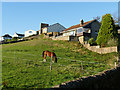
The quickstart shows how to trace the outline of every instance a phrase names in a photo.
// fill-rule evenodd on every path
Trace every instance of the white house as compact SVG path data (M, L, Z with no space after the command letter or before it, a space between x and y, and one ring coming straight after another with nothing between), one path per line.
M25 37L27 37L32 35L36 35L37 33L37 31L31 30L27 30L29 31L25 31Z
M12 39L12 36L8 35L10 34L5 34L5 35L0 37L0 41L4 41L6 39Z
M19 38L20 38L20 39L24 37L24 34L19 34L15 32L13 36L11 37Z

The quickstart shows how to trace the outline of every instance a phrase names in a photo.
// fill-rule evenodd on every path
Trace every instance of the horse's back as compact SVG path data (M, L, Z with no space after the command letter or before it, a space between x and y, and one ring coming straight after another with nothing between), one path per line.
M48 56L56 56L54 52L51 52L47 50L46 49L45 54Z

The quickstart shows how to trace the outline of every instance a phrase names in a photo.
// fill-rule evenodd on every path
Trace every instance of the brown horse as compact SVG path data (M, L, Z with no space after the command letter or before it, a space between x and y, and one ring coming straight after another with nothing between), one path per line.
M57 57L55 53L53 52L51 52L47 50L45 51L43 51L42 56L43 58L44 56L44 62L46 62L46 56L47 56L51 57L51 61L53 61L54 63L53 56L55 59L55 63L57 63Z

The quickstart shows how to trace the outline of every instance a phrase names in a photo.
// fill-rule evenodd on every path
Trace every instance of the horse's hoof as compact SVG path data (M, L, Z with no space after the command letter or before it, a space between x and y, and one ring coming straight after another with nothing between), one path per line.
M46 62L46 59L42 60L45 62Z

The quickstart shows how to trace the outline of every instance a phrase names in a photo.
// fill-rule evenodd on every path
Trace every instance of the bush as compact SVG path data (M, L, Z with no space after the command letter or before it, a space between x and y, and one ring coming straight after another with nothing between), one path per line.
M112 39L107 42L107 46L111 46L109 47L113 46L117 46L118 44L118 40L114 39Z
M88 42L88 43L92 45L96 43L95 42L94 38L90 38Z
M105 45L106 45L109 40L115 38L117 38L117 30L116 30L114 21L111 15L112 14L107 14L102 17L101 26L99 30L98 36L96 41L98 45L102 45L100 46Z
M13 36L12 41L16 41L20 38L18 37L14 37Z
M42 34L41 33L40 38L43 38L44 36L44 34Z
M12 40L10 39L5 39L5 42L10 42Z

